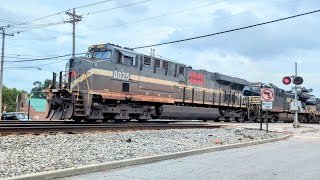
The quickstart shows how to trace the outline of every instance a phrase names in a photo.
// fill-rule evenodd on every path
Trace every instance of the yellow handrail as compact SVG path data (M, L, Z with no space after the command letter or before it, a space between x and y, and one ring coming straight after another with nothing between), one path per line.
M80 90L79 83L77 83L77 88L78 86L77 90L78 88L77 93L77 102L79 100Z
M88 90L88 100L87 98L88 101L87 102L89 106L90 96L90 90L89 86L87 73L84 73L85 75L86 82Z

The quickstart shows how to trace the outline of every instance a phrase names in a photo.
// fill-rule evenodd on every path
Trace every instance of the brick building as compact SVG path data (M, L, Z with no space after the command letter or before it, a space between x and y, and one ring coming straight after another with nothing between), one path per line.
M25 112L27 115L28 111L29 103L30 100L30 116L32 119L33 120L46 120L46 118L48 107L47 101L46 99L38 98L28 98L28 94L27 93L23 93L21 96L21 100L19 101L18 108L18 112Z

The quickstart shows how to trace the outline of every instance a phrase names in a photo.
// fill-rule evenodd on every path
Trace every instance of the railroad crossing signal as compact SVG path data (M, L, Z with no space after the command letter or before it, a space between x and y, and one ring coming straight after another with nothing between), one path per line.
M284 77L282 80L283 84L288 85L291 83L291 77Z
M291 83L291 78L293 79L293 84L297 85L301 85L303 82L303 78L299 76L292 76L292 77L287 76L282 79L283 84L288 85Z
M297 85L301 85L303 82L303 78L298 76L294 78L293 83Z

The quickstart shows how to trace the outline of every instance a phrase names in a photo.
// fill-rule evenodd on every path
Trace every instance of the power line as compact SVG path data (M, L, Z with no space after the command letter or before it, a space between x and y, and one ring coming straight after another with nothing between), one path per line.
M28 41L41 41L45 40L56 39L62 36L69 35L73 34L71 33L65 33L60 36L56 36L47 38L31 39L11 39L11 40ZM241 15L246 13L250 13L251 12L250 10L246 10L246 11L236 14L224 17L218 18L219 19L224 19L229 18L235 16ZM280 3L274 7L279 6L291 3L298 1L300 0L291 0L293 1L284 2L286 3ZM119 27L125 24L120 24L122 25L111 26L108 28L115 27ZM109 8L111 9L107 9L105 10L110 10L115 8ZM166 32L167 30L165 31L159 31L162 32ZM119 8L122 7L124 6L119 6ZM96 11L97 13L100 11ZM94 13L96 12L92 12L90 13ZM87 14L82 14L85 15ZM91 31L93 30L88 30ZM118 7L114 7L116 8ZM255 10L257 10L256 8ZM216 18L215 20L217 20ZM189 27L191 27L190 25Z
M59 61L58 61L50 63L42 64L35 66L25 66L11 67L4 68L4 70L8 70L23 69L38 68L44 66L58 63L64 61L68 61L66 60L61 60Z
M115 7L102 10L95 11L83 14L81 15L89 15L99 13L108 11L122 8L131 6L144 3L146 2L153 1L151 0L143 0L145 1L141 1L133 3L127 4L120 6Z
M7 59L19 59L26 60L30 59L30 57L26 57L14 56L3 56ZM42 55L42 57L43 57L43 56ZM9 60L9 62L10 62L10 61Z
M73 54L68 54L64 55L57 56L42 58L28 59L22 60L6 61L7 62L24 62L37 61L41 61L48 60L57 59L59 58L71 56ZM86 53L79 53L75 55L81 55Z
M145 0L139 2L128 4L122 6L111 8L108 9L91 12L84 14L85 15L94 14L103 12L115 9L117 9L125 7L131 6L142 3L147 2L152 0ZM38 27L22 27L25 28L29 28L31 29L21 31L17 31L17 33L20 33L30 31L36 29L47 27L55 25L63 24L70 21L59 21L61 22L57 22L48 24L39 25ZM61 11L61 12L49 15L43 17L28 21L26 22L29 23L35 21L36 21L47 18L52 16L59 15L60 15L65 12L68 13L67 11L70 11L71 9L63 11ZM96 5L112 1L115 1L113 0L104 0L106 1L101 1L96 3L88 4L86 5L73 8L73 10L82 8ZM18 26L23 25L26 23L22 23L18 24L9 26L13 28L15 28L12 26ZM57 37L52 38L53 39ZM19 28L21 27L16 27ZM82 16L81 14L80 16Z
M93 6L104 3L113 1L115 0L106 0L98 2L85 5L76 7L74 9L78 9L88 7ZM68 9L70 10L74 8L72 8Z
M7 53L5 54L9 56L4 56L6 57L11 56L9 57L14 57L14 56L18 57L22 56L37 57L41 57L56 56L60 56L58 55L33 55L23 54L19 54Z
M213 19L215 23L216 22L230 18L237 16L242 15L249 13L254 13L257 11L261 10L261 11L266 9L264 8L265 9L260 8L256 9L248 9L239 13L225 16L217 18L209 17L211 18L205 19L201 19L201 22L196 24L196 26L200 25L201 24L206 24L208 20L209 21L212 21ZM270 8L273 7L277 7L290 4L301 0L292 0L290 1L289 1L277 4L273 6L270 6ZM149 35L153 35L155 33L153 32L147 32L149 33L144 33L140 35L134 35L134 37L145 37ZM191 24L193 25L182 26L178 26L178 28L184 29L192 27L195 27L195 24ZM159 30L158 29L157 33L164 32L172 32L172 29L168 29L164 30L161 31ZM134 41L130 40L128 41L132 42ZM138 30L135 32L139 32Z
M11 24L9 23L14 24L21 23L23 22L11 21L13 20L0 19L0 22L6 23ZM31 24L30 22L30 25L39 25L37 24ZM4 25L7 26L11 26L9 25Z
M58 22L50 23L36 27L25 30L19 31L17 31L18 34L21 33L29 31L36 29L44 28L47 27L56 25L65 24L65 21L60 21Z
M177 43L185 41L189 41L191 40L203 38L218 35L228 33L241 30L264 25L273 23L281 21L298 17L303 16L320 12L320 10L314 10L316 11L312 11L304 13L291 16L283 18L265 22L252 25L242 27L229 30L219 32L210 34L203 35L201 36L197 36L189 38L172 41L165 42L163 43L159 43L151 45L147 45L133 48L131 49L139 49L151 47L164 45L169 44Z
M56 56L52 57L42 58L33 59L21 60L7 61L5 62L22 62L35 61L39 61L46 60L55 59L63 57L71 56L71 54L67 54L67 55Z
M112 1L115 1L113 0L103 0L105 1L100 1L98 2L85 5L76 7L75 8L71 8L67 10L61 11L57 13L55 13L41 17L30 20L23 22L19 22L11 21L14 22L11 26L18 26L22 25L29 24L32 22L38 21L44 19L58 15L62 14L72 9L78 9L86 7L88 7L104 3Z
M147 21L155 19L172 15L182 13L193 10L209 6L220 3L227 1L229 0L220 0L215 2L203 5L190 8L177 11L170 12L156 16L151 17L137 20L128 22L115 25L107 26L98 28L90 29L84 32L86 32L98 30L105 29L109 28L118 27L129 24L137 23L145 21Z
M50 37L46 38L31 39L11 39L9 40L23 41L40 41L52 39L56 39L62 36L70 35L73 33L65 33L63 34L62 34L59 36Z

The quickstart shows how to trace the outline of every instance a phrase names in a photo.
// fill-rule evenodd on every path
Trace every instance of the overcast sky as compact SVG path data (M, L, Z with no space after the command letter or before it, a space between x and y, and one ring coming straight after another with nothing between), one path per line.
M180 39L222 31L315 10L320 9L320 1L314 0L261 0L257 1L247 0L162 0L115 0L90 7L77 9L77 14L83 14L83 20L76 25L76 53L84 53L90 45L111 42L122 46L131 47L146 45ZM298 72L304 79L304 87L313 88L315 95L320 96L320 70L320 40L319 36L320 28L320 13L318 13L254 28L191 41L155 47L156 54L191 66L196 69L204 69L246 79L252 82L258 82L273 83L287 90L291 87L284 86L281 81L283 76L294 74L294 61L298 62ZM64 69L66 61L62 58L57 60L28 62L29 63L15 63L7 61L20 60L10 57L31 58L39 58L49 56L72 54L71 24L62 24L43 28L35 29L17 34L13 37L6 37L6 59L5 68L26 66L41 66L41 71L35 68L13 70L8 68L4 72L4 84L8 86L29 91L33 87L32 83L38 80L42 81L52 76L52 71L57 72ZM0 0L0 26L14 22L23 22L95 2L100 0L72 0L68 1L50 0L30 0L26 1L18 0ZM7 29L7 33L27 30L31 27L59 22L69 19L67 15L61 14L27 24ZM150 48L136 50L142 53L149 53ZM110 10L94 14L87 13L106 9ZM121 8L115 8L133 3L138 4ZM42 66L48 63L55 63L50 65Z

